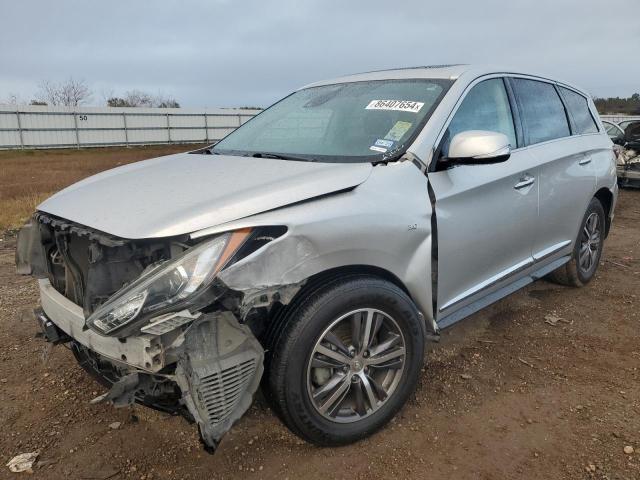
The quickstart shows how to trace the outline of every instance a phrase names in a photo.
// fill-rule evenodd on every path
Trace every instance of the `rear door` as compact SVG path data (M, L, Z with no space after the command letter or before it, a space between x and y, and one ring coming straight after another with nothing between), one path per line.
M519 272L532 264L532 243L535 233L538 203L537 169L535 160L526 149L519 148L517 119L504 78L499 77L478 81L468 88L452 117L437 148L439 158L446 158L450 141L456 134L470 130L484 130L504 133L511 140L512 154L505 162L490 164L461 165L429 173L429 182L433 190L437 223L437 319L448 323L443 319L498 288L500 284L517 276Z
M536 232L533 242L533 258L537 261L566 254L570 251L586 208L595 188L595 174L591 166L591 155L585 135L599 131L587 108L587 116L575 114L572 118L569 107L581 100L573 97L576 93L568 90L562 93L554 83L530 78L510 78L521 115L525 142L539 167L539 189L540 201ZM586 99L581 97L586 109Z

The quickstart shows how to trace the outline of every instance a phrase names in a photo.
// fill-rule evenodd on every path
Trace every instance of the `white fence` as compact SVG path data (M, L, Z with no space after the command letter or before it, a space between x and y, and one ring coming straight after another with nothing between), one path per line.
M214 143L257 114L261 110L237 109L197 109L82 107L17 106L0 104L0 149L62 148L183 143ZM617 115L601 115L602 120L618 122L629 119L640 119L640 117Z
M609 122L619 123L626 120L640 120L640 116L633 116L620 114L618 115L600 115L601 120L611 121Z
M0 149L17 149L86 147L183 143L215 143L259 112L261 110L215 108L211 109L125 108L22 106L0 105Z

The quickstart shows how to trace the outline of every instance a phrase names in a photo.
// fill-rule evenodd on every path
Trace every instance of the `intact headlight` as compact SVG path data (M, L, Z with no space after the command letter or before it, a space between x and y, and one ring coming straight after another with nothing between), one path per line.
M181 256L166 262L151 270L123 289L94 311L87 320L88 326L100 333L108 335L130 324L136 319L161 310L165 311L202 292L212 283L216 275L249 234L249 230L245 229L231 233L227 233L186 250Z

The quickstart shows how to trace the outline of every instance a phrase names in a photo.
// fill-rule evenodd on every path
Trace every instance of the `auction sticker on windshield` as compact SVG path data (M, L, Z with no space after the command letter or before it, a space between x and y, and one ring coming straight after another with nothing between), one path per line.
M370 150L378 152L383 153L387 152L387 149L385 148L380 147L376 146L372 146L371 145Z
M371 110L388 110L418 113L423 106L425 106L423 102L408 101L400 100L372 100L364 109Z
M389 140L395 141L399 141L403 136L410 128L412 124L409 122L397 121L393 127L389 131L385 136L384 139Z
M392 140L378 139L377 139L374 145L376 146L388 148L392 147L394 142Z

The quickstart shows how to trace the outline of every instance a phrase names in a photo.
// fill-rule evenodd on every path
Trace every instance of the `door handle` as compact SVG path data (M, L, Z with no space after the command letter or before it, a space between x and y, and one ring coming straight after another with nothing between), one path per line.
M592 159L591 156L586 156L578 162L580 166L581 165L586 165L590 163L591 163Z
M518 190L526 187L531 185L535 182L535 178L532 176L526 175L522 177L521 177L519 182L514 186L514 189Z

